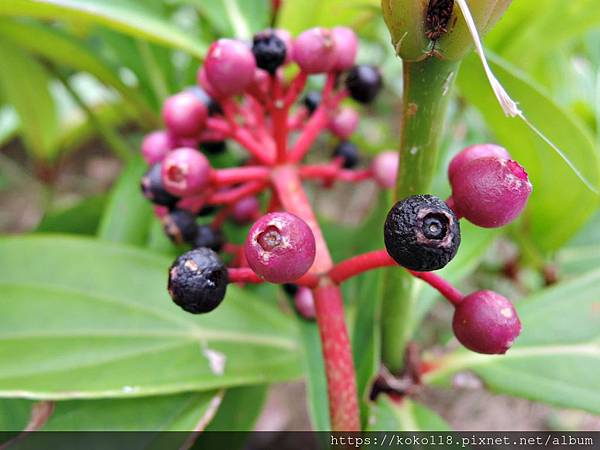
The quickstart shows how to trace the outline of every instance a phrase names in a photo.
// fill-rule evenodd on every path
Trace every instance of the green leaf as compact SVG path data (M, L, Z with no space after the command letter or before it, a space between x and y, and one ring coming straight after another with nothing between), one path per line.
M171 261L163 257L133 248L89 239L54 236L33 236L24 238L7 238L0 240L0 292L0 315L4 318L0 333L0 356L3 362L0 372L0 396L15 396L28 398L59 399L145 396L289 380L300 376L297 330L291 320L246 291L230 286L224 303L210 315L196 316L185 313L173 305L166 291L167 270ZM225 361L223 373L219 367L219 361Z
M156 116L145 102L138 92L124 84L117 75L117 68L111 65L80 40L54 27L31 21L28 22L0 19L0 36L35 54L39 55L53 62L66 65L74 69L87 72L94 75L101 81L115 88L124 98L128 100L152 123L156 123Z
M0 54L2 54L2 64L0 64L0 90L7 101L15 108L20 120L20 130L28 147L34 156L41 159L51 159L56 156L58 150L57 141L59 130L58 111L49 89L51 79L45 68L27 54L5 40L0 40Z
M19 129L19 119L16 113L13 108L7 107L0 107L0 147L2 147L6 144L18 133Z
M500 109L484 76L479 61L472 55L465 60L460 72L458 83L464 96L477 107L498 139L527 170L533 185L533 192L522 221L523 232L541 249L547 251L555 250L569 240L592 214L599 202L600 198L590 191L555 152L519 120L505 117ZM497 56L488 55L495 73L508 91L518 102L527 117L552 141L557 145L594 185L598 185L600 177L600 157L590 133L570 114L559 106L536 85L523 74Z
M95 235L98 227L102 212L107 202L105 195L97 195L83 200L71 207L56 211L52 211L46 214L38 226L35 232L58 233L63 233L89 235Z
M458 351L435 363L437 368L426 376L426 381L433 382L446 381L455 371L472 370L482 377L488 387L494 391L544 402L567 408L583 409L596 414L600 414L600 378L593 375L600 372L600 269L536 294L517 306L524 330L513 347L504 356L489 356L468 352L464 350Z
M450 427L446 422L433 411L422 405L407 398L398 403L393 402L390 398L381 394L373 408L373 413L370 422L369 431L410 431L414 432L425 431L449 431Z
M144 246L148 236L152 213L152 208L150 204L143 196L140 190L140 181L147 168L142 159L138 155L126 168L113 189L111 196L99 227L98 235L101 239L137 245Z
M286 0L283 4L279 20L278 26L287 29L295 35L309 28L316 26L330 27L343 25L352 26L357 26L365 22L379 17L380 13L380 0Z
M600 267L600 212L596 212L595 216L586 225L570 242L557 253L556 259L559 266L559 275L578 275Z
M182 50L199 58L203 58L206 49L199 39L195 38L167 19L155 13L142 2L130 0L13 0L0 3L0 15L11 16L25 16L56 20L61 19L78 23L83 23L103 25L123 33Z

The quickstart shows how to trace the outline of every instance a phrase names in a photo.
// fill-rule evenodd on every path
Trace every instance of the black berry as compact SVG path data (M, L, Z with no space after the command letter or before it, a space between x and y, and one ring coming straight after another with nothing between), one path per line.
M177 258L169 270L168 290L174 302L187 312L197 314L209 312L216 308L222 301L225 295L228 282L228 275L226 267L215 252L207 248L200 248L189 251Z
M267 30L254 35L252 51L255 57L257 66L273 75L276 71L285 61L287 52L285 42L281 39L271 30Z
M225 141L208 141L200 143L200 150L206 153L214 155L220 154L226 151L226 145Z
M174 209L162 219L165 233L175 244L180 245L186 243L193 243L196 238L198 226L196 222L196 215L186 210L178 209Z
M356 145L349 141L341 141L335 148L333 153L333 157L341 157L343 160L343 167L349 169L356 167L360 159L358 149Z
M188 89L201 100L205 105L207 107L209 116L213 116L219 114L223 114L222 108L220 106L205 90L198 86L194 86Z
M195 248L204 247L209 248L216 252L220 251L222 247L224 242L224 238L222 233L220 230L216 230L209 225L199 225L196 229L195 238L193 244Z
M376 67L368 65L357 65L350 70L346 78L346 87L348 90L351 97L358 102L366 104L371 103L379 93L383 85L381 74Z
M284 292L291 298L293 298L297 292L299 287L295 284L290 283L286 283L282 285L283 287Z
M303 103L309 113L309 115L314 113L319 106L321 102L321 96L320 92L316 91L310 91L304 96Z
M399 264L408 269L418 271L431 271L443 268L456 254L461 240L459 223L453 211L440 199L431 195L415 195L404 199L396 203L389 212L384 226L384 240L388 254Z
M142 178L141 183L141 187L143 194L148 200L157 205L165 206L171 208L179 201L179 198L166 191L162 182L161 173L161 164L157 163L151 167Z

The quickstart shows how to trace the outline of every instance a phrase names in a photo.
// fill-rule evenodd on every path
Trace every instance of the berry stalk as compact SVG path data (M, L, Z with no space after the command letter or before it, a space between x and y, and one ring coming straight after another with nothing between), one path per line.
M345 321L343 301L339 287L324 279L314 291L316 313L325 364L332 431L360 431L360 421L355 372L352 351ZM292 166L283 166L275 169L273 173L273 183L284 208L288 211L302 218L310 227L314 235L316 243L316 256L311 272L318 274L326 273L334 266L326 243L311 206L305 193L296 168Z
M433 176L438 157L439 145L448 104L449 94L460 63L430 57L418 62L403 61L404 92L403 97L403 115L400 142L400 163L395 193L396 201L411 195L427 193ZM389 269L384 276L382 311L382 358L385 365L392 373L399 373L403 367L405 348L412 330L415 296L414 279L406 272Z

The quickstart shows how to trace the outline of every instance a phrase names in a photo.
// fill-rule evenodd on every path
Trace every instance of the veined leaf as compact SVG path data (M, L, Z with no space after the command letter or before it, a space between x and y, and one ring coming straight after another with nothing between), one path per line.
M100 241L56 236L33 236L24 238L7 238L0 240L0 293L0 313L4 319L0 334L0 357L4 362L0 370L0 396L48 399L63 399L146 396L288 380L300 376L297 330L291 320L249 293L230 285L224 303L210 315L196 316L185 313L173 305L166 291L166 278L170 260L145 251Z

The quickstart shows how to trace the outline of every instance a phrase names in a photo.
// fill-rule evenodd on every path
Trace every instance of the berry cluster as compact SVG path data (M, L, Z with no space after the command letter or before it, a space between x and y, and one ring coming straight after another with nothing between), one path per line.
M315 179L328 188L336 182L376 181L383 189L395 187L399 162L398 152L382 152L365 168L359 168L361 160L357 146L349 140L361 121L356 110L342 102L348 98L365 105L373 101L383 86L380 72L375 67L355 64L358 40L352 29L341 27L331 29L313 28L293 39L285 30L269 29L256 34L251 43L223 38L212 44L198 75L198 84L165 100L162 113L166 129L149 134L142 143L142 155L150 167L141 182L144 196L153 203L167 235L174 243L192 248L175 260L169 272L168 290L174 302L189 313L207 313L223 302L228 283L279 283L293 297L298 313L309 319L344 321L331 315L331 303L318 300L326 295L337 295L329 288L369 269L398 264L437 289L456 306L453 328L458 339L468 348L483 353L504 353L520 332L520 323L509 300L487 290L464 296L432 271L442 268L456 255L460 242L460 217L484 227L502 226L515 218L522 210L532 188L523 169L502 148L485 144L466 149L453 160L448 171L454 194L445 202L431 195L412 196L395 204L386 219L384 235L387 252L382 250L360 255L334 265L301 182ZM307 164L303 160L319 136L328 131L340 140L331 151L331 160L318 164ZM249 156L237 167L215 169L208 159L229 149L232 144L245 150ZM239 225L252 223L243 246L225 242L221 226L229 220ZM312 76L315 85L322 84L321 90L305 89Z

